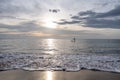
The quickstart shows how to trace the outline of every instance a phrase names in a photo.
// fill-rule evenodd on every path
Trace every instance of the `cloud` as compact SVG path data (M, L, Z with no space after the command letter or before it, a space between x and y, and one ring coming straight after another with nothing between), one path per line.
M79 16L88 16L92 18L100 18L111 17L120 16L120 6L118 6L113 9L107 12L103 13L99 13L91 11L91 10L83 12L79 12Z
M85 27L101 28L115 28L120 29L120 6L118 6L113 9L107 12L101 13L95 12L91 10L86 11L82 12L79 12L78 14L71 17L72 20L71 21L65 20L64 20L60 22L55 22L61 25L70 24L78 24Z
M28 15L33 14L40 14L40 11L42 11L42 5L44 10L45 6L43 6L43 4L38 0L23 0L25 1L18 0L20 1L16 0L0 0L0 15L11 15L15 14L13 15L24 14L30 14Z
M80 17L81 16L95 16L96 14L97 13L90 10L89 11L81 12L78 13Z
M49 12L56 13L60 12L60 9L49 9Z
M120 23L120 19L118 20L110 20L100 19L102 20L96 19L87 19L87 21L86 21L84 26L87 27L101 28L115 28L120 29L120 25L119 27Z
M35 23L37 22L33 21L30 21L28 22L23 22L19 24L15 25L14 25L0 24L0 29L6 29L8 33L9 32L14 32L14 31L18 33L23 33L34 32L38 32L39 34L39 32L47 34L57 34L55 35L59 34L58 35L64 34L68 34L69 35L74 33L75 31L74 30L70 30L56 29L47 28L43 26L42 27L39 23L39 25ZM5 32L6 34L6 31L2 31L3 34ZM81 31L80 32L81 34Z
M8 15L4 16L6 15L0 15L0 19L8 19L19 20L23 20L28 21L29 19L17 17L13 16L8 16L10 15L6 16Z
M68 21L65 20L61 22L53 22L59 24L60 25L73 24L77 24L81 22L76 20Z
M4 24L0 24L0 28L3 28L11 30L17 30L19 32L28 32L32 30L36 30L37 28L38 27L33 27L37 25L32 22L33 21L30 22L24 22L18 25L10 25Z
M101 17L99 18L104 17L111 17L120 16L120 6L118 6L116 7L110 11L109 11L105 13L101 13L95 16L97 17Z
M71 19L74 19L79 20L81 18L78 16L72 16Z
M106 38L107 36L111 38L111 36L108 36L110 35L108 34L113 35L109 33L112 31L108 30L109 31L103 30L104 31L100 30L95 29L97 30L76 30L78 31L74 30L70 30L54 29L46 28L36 24L35 21L31 21L29 22L23 22L17 25L12 25L0 24L0 38L12 38L12 37L16 38L20 38L21 36L21 38L29 36L33 36L46 37L63 38L65 37L70 38L75 36L81 38L86 38L84 39L89 38L104 38L102 37ZM113 30L116 36L115 37L119 37L118 32L119 34L119 30L115 31L117 30ZM114 39L114 35L112 36ZM91 21L90 23L92 23ZM108 35L105 35L106 34Z

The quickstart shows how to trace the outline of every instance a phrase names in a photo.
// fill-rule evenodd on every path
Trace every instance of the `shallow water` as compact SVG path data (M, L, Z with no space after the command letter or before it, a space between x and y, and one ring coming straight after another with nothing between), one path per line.
M75 41L77 42L72 42L71 40L65 39L48 39L32 38L28 39L30 38L26 39L0 39L0 52L3 53L31 53L35 54L33 53L46 54L81 54L85 53L90 54L111 54L109 53L116 54L120 54L120 40L110 39L95 39L83 40L79 39Z
M67 39L49 39L31 38L29 39L27 38L23 39L0 39L0 70L18 69L33 70L60 70L73 71L77 71L83 69L83 68L88 69L93 69L107 71L120 72L120 40L116 39L93 39L85 40L77 39L76 42L72 42L71 40Z

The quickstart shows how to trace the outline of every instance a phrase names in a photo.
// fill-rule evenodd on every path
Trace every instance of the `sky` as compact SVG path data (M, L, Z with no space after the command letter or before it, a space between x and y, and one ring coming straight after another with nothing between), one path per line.
M120 39L120 0L0 0L0 38L6 37L17 36L34 36L39 37L58 38L68 38L75 37L83 39Z

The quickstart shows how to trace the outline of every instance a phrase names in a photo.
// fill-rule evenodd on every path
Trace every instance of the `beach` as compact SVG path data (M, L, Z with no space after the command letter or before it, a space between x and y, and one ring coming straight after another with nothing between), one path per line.
M120 73L105 72L99 71L86 70L82 70L77 72L73 72L57 71L32 71L16 70L9 70L7 71L1 71L0 74L0 80L120 80Z
M0 80L120 80L120 0L0 0Z

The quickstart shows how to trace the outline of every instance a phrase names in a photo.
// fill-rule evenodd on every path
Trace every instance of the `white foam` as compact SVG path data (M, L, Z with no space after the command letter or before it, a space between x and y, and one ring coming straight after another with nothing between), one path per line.
M0 70L17 69L34 70L59 70L74 71L78 71L82 69L82 68L89 69L93 69L105 71L120 72L120 56L118 55L98 55L92 54L94 55L89 54L91 55L86 54L76 55L48 55L32 54L25 54L21 53L17 54L18 53L14 54L9 53L5 54L0 54Z

